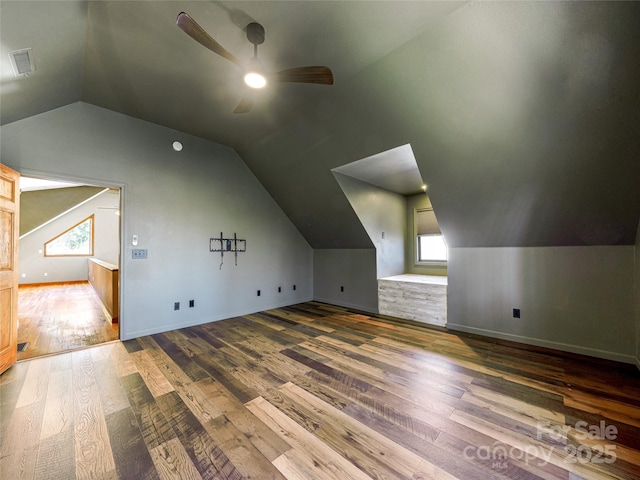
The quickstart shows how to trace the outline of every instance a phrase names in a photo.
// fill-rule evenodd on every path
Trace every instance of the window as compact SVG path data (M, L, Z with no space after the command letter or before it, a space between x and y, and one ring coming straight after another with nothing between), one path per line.
M425 262L447 262L447 249L444 237L441 235L422 235L418 236L418 261Z
M44 256L93 256L93 227L94 215L90 216L44 244Z
M438 225L433 208L416 209L415 221L417 238L417 257L418 262L447 262L447 247L443 236Z

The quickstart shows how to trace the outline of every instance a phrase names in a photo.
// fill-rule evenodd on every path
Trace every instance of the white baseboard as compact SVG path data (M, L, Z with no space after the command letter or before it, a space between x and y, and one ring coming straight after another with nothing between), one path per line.
M239 310L235 311L218 312L214 315L201 317L184 322L158 326L153 328L140 330L129 332L121 332L120 339L124 341L140 337L194 326L216 321L218 321L268 310L274 309L311 301L313 298L299 298L284 304L280 303L261 306L260 310L254 311Z
M632 355L625 354L576 345L539 339L495 331L451 323L447 323L446 328L453 330L489 337L553 349L579 354L637 365L640 370L640 360Z

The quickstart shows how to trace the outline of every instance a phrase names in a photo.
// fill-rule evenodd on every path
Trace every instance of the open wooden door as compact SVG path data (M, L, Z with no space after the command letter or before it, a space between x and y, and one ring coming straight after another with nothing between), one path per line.
M19 281L18 274L19 205L19 174L0 163L0 375L15 363L17 359L17 321L18 285Z

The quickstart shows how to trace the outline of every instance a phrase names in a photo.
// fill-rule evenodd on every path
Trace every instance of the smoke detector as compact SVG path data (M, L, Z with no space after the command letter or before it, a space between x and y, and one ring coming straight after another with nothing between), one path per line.
M9 52L9 54L15 77L27 77L36 70L31 47L24 49Z

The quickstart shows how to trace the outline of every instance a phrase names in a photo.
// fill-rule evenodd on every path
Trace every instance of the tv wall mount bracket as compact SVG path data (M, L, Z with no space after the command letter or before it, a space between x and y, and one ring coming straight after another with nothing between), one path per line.
M222 231L219 238L210 238L210 252L220 252L221 258L220 269L222 268L225 252L233 253L235 257L235 265L237 265L238 252L246 252L246 240L242 239L238 239L236 233L233 234L233 238L225 238Z

